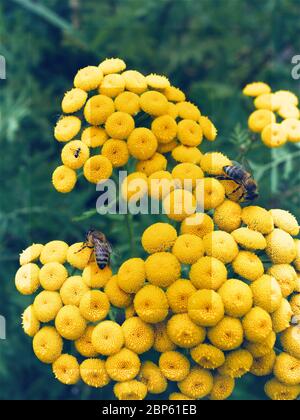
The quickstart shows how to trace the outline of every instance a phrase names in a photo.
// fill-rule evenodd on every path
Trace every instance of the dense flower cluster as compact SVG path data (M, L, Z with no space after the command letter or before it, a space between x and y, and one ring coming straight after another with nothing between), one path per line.
M272 93L270 86L262 82L254 82L246 86L243 91L244 95L249 96L254 98L254 105L256 109L250 116L248 122L249 129L255 133L260 133L262 142L267 146L271 148L277 148L282 146L288 142L296 143L300 142L300 111L298 107L299 103L297 96L293 93L289 91L280 90Z
M213 142L217 135L216 128L208 117L202 115L197 106L187 101L185 95L180 89L173 87L165 76L151 74L146 76L135 70L127 70L124 60L113 58L104 60L99 66L89 66L79 70L74 79L74 87L65 94L61 105L63 114L55 126L54 135L56 140L65 144L61 153L62 165L56 168L53 174L53 185L60 193L69 193L75 186L78 175L76 171L83 170L83 174L87 181L95 184L108 179L112 175L113 169L125 166L131 157L136 160L137 171L150 175L154 172L166 169L167 161L164 155L171 152L176 161L198 163L201 154L197 148L204 138Z

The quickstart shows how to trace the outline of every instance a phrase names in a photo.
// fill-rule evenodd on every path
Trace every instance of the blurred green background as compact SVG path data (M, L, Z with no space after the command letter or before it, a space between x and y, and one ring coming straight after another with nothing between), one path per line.
M60 145L53 139L53 127L60 114L60 103L63 93L70 88L76 71L87 64L96 65L106 57L117 56L123 58L129 67L145 73L155 72L167 75L174 85L181 87L203 112L212 118L219 130L218 141L208 147L229 153L234 160L251 137L247 129L247 117L252 109L251 101L242 97L241 89L248 81L263 80L271 84L273 89L292 89L297 95L300 83L291 78L291 57L300 52L300 39L296 32L299 24L300 3L296 0L179 0L3 0L0 5L0 52L7 60L7 81L0 80L1 124L0 128L1 166L0 199L0 260L1 267L0 290L0 313L7 318L7 341L0 340L0 399L34 399L111 398L110 391L93 390L83 385L69 387L59 384L52 376L49 366L43 365L33 356L30 339L23 334L20 324L20 314L32 300L17 294L14 285L14 275L18 266L18 254L31 243L60 239L71 242L82 240L86 230L92 225L106 232L115 246L119 249L122 259L131 254L122 218L96 217L90 220L74 222L74 218L95 207L96 189L82 180L73 193L64 196L54 191L50 183L52 170L59 164ZM270 207L280 207L290 210L299 217L299 148L294 144L275 151L268 151L259 141L248 158L260 183L260 204ZM251 378L242 378L232 399L264 399L263 381ZM139 239L141 231L154 219L150 216L134 219L134 236Z

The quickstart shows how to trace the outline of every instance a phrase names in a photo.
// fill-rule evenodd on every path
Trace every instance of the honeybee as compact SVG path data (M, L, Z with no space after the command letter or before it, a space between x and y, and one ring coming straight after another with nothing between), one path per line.
M85 241L82 247L78 252L79 252L86 248L94 249L95 258L98 266L102 271L106 266L110 265L110 261L112 252L112 248L106 237L102 232L92 229L87 232Z
M258 197L258 188L257 184L253 178L252 174L245 169L242 165L234 161L232 165L223 166L224 176L218 176L217 179L222 180L232 181L236 183L237 187L228 195L232 196L240 190L241 194L237 200L243 202L248 201L252 201Z

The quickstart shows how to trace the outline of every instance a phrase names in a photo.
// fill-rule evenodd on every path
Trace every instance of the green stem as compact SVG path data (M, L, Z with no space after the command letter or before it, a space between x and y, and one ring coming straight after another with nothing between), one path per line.
M128 212L125 216L126 224L128 232L129 238L130 247L132 256L135 256L135 249L134 232L133 219L131 214L129 213Z

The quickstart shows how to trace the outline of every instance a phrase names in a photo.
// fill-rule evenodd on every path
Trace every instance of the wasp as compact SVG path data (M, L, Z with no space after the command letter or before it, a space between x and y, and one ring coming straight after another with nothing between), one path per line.
M102 271L106 266L109 266L112 252L112 248L106 237L102 232L92 229L87 232L85 241L82 247L78 252L79 252L86 248L94 249L95 258L98 266Z
M236 162L233 162L233 165L229 165L222 167L225 175L217 176L217 179L222 180L232 181L236 183L237 187L230 193L230 197L236 193L240 190L241 194L237 200L243 202L247 201L251 201L255 200L258 196L258 187L256 182L253 178L251 172L247 170L240 164Z

